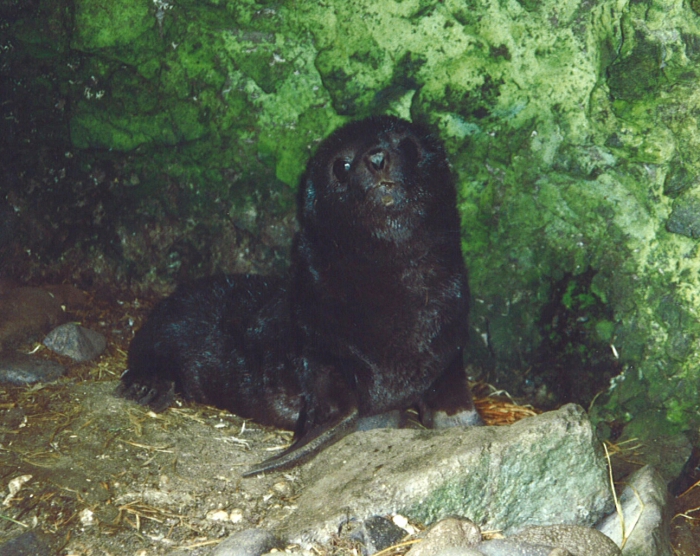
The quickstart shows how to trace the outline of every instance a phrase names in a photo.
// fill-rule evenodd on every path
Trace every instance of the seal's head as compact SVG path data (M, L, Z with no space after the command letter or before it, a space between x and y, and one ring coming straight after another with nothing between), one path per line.
M441 214L445 207L454 207L454 185L443 148L422 126L389 116L381 116L350 123L329 136L319 147L314 157L310 161L300 187L299 217L302 228L317 228L322 234L337 232L382 240L399 241L408 239L415 230L426 225L453 225L453 219ZM343 237L336 237L333 241L342 241Z

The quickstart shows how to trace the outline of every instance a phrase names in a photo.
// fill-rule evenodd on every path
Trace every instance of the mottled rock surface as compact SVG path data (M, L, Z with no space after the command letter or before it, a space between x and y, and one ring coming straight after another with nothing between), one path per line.
M43 340L43 344L56 353L69 357L74 360L80 362L89 361L96 358L103 353L106 348L107 342L105 336L93 330L85 328L74 323L67 323L53 329Z
M465 548L474 547L480 543L481 539L481 533L479 528L472 522L468 520L453 518L448 518L438 522L434 525L422 536L422 540L414 546L408 551L407 556L431 556L452 548Z
M483 528L509 531L515 526L561 523L592 524L612 508L605 462L587 417L580 407L568 404L560 410L525 419L511 426L458 428L441 431L421 430L379 430L356 433L329 448L301 469L307 487L296 500L297 508L280 527L281 534L290 541L306 543L316 540L325 541L347 519L391 514L395 512L428 524L452 515L459 515L477 522Z
M550 545L529 543L524 541L519 541L508 539L495 539L482 543L477 547L478 553L487 556L571 556L570 552L564 549L560 549L554 548Z
M624 516L622 521L616 512L609 516L599 525L598 529L614 540L618 545L623 546L622 552L623 556L670 556L674 553L670 543L670 517L669 496L665 482L655 469L646 465L625 480L626 485L619 499ZM624 532L621 526L624 522Z
M234 534L219 544L210 556L260 556L274 548L280 548L280 541L270 532L262 529L247 529Z
M620 556L621 552L616 543L609 537L595 529L574 525L557 525L530 527L514 535L509 539L536 544L546 545L552 547L565 549L574 556Z
M389 520L381 516L373 516L361 521L349 521L341 530L341 535L360 543L363 556L370 556L397 543L408 534L402 529Z
M3 352L0 356L0 382L17 385L25 385L40 382L50 382L55 380L64 375L66 370L61 364L48 360L19 353L11 353Z

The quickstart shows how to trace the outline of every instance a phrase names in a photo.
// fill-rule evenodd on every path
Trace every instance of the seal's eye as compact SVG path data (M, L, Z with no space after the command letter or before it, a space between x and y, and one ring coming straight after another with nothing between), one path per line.
M349 174L351 167L351 163L343 159L336 159L333 165L333 174L338 180L342 182L346 179Z

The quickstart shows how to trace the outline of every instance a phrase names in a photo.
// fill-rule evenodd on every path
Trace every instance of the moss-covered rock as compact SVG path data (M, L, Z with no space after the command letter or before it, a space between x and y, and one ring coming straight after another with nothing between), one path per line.
M294 187L317 140L348 119L386 112L430 123L445 140L458 179L465 251L474 295L471 364L516 393L528 392L541 403L590 402L598 391L594 415L611 430L653 408L669 431L681 431L698 425L698 383L700 327L699 229L700 115L700 21L695 4L676 0L546 0L542 1L332 0L323 3L224 0L132 1L74 0L75 25L67 52L81 60L64 92L70 98L70 130L73 146L83 153L120 153L130 197L144 210L154 198L179 198L177 218L206 222L222 206L233 227L257 233L262 213L292 214L288 187ZM125 219L119 225L123 253L137 273L149 271L138 265L139 228ZM24 45L37 44L30 29L46 27L46 18L38 15L34 26L26 20L12 28ZM206 249L206 241L198 240L190 250Z

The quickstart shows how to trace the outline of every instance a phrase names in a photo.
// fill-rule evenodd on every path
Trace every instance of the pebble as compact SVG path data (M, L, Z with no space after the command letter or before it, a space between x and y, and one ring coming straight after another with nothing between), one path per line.
M381 516L372 516L358 523L348 535L350 539L361 542L363 546L362 552L364 556L370 555L385 549L399 542L406 536L406 532L391 521Z
M414 545L405 556L434 556L447 549L458 548L474 548L481 540L481 533L479 527L468 519L447 518L440 521L434 525L425 533L422 541Z
M588 527L573 525L553 525L549 526L542 526L530 527L509 538L511 539L531 543L536 543L565 549L575 556L619 556L621 552L617 545L608 537L599 531Z
M0 383L5 383L17 385L26 385L40 382L44 383L53 381L64 375L66 370L63 366L55 362L19 353L9 355L2 355L0 362Z
M268 531L261 529L254 528L241 531L234 534L229 537L216 547L210 556L259 556L275 548L280 548L280 542L275 535Z
M484 553L477 550L473 548L463 547L451 547L453 548L448 548L433 556L484 556Z
M74 323L67 323L53 329L43 340L43 344L53 351L61 355L67 356L76 361L82 362L94 359L103 353L106 348L106 338L100 333L80 326Z
M209 511L206 515L206 520L217 521L229 521L230 519L229 514L225 510L220 509L214 510Z
M555 554L570 556L572 555L567 551L550 545L537 544L516 540L510 539L496 539L483 542L477 547L481 554L488 556L552 556Z

